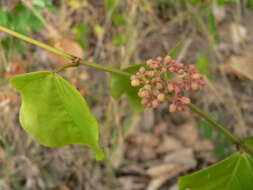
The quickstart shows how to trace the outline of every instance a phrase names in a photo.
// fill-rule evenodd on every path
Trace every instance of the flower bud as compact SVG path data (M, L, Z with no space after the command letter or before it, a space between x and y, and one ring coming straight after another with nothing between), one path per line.
M165 100L165 95L162 93L161 93L157 95L157 100L161 102Z
M139 70L140 73L144 73L146 71L144 67L141 67Z
M142 98L147 98L149 95L149 91L145 90L143 90L139 93L137 94Z
M153 108L157 108L159 104L158 99L157 101L156 99L152 101L152 106Z
M191 79L198 80L201 78L201 77L199 73L194 73L191 77L193 78Z
M181 100L181 102L185 104L189 104L191 102L189 98L187 97L182 97Z
M162 83L157 82L159 83L156 84L156 88L159 90L161 90L163 87Z
M198 84L196 83L192 83L191 86L192 90L198 90L199 88Z
M147 84L144 86L144 89L149 90L151 91L152 89L151 85Z
M170 63L170 61L173 59L169 56L165 56L164 58L164 62L165 64Z
M168 83L167 88L169 92L173 92L174 88L175 87L171 84L169 84Z
M135 87L140 85L140 81L138 79L134 79L131 81L131 85Z
M169 112L175 112L177 108L175 104L173 103L169 105Z

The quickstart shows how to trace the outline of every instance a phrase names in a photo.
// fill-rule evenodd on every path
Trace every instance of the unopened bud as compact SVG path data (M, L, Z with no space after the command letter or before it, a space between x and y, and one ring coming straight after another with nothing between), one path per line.
M152 101L152 107L154 108L158 107L159 104L158 99L157 101L156 99Z
M198 90L199 88L198 84L196 83L192 83L191 86L192 90Z
M178 72L178 74L183 74L184 72L183 68L182 70L181 68Z
M164 62L165 64L170 63L170 61L173 59L169 56L165 56L164 58Z
M146 63L150 66L153 62L153 60L151 59L147 60Z
M157 57L157 61L161 62L162 61L162 57L158 56L160 57Z
M140 81L138 79L134 79L131 81L131 85L135 87L140 85Z
M177 108L175 104L173 103L169 105L169 112L175 112Z
M152 89L151 85L147 84L144 86L144 89L148 90L152 90Z
M145 72L145 68L143 67L142 66L139 70L140 73L144 73Z
M137 94L142 98L147 98L149 96L149 92L147 90L143 90L139 93Z
M182 97L181 100L184 104L189 104L191 102L189 98L187 97Z
M168 83L167 88L169 92L173 92L174 88L175 87L171 84L169 84Z
M162 83L157 82L159 83L156 84L156 88L159 90L161 90L163 87Z
M165 95L162 93L161 93L157 95L157 100L161 102L165 100Z
M194 73L191 77L193 78L191 79L198 80L201 78L201 75L198 73Z

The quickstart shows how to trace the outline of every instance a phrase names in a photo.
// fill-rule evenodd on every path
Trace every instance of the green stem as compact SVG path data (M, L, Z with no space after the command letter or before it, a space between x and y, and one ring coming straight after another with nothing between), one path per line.
M224 134L227 137L234 143L238 145L242 144L241 143L240 139L239 139L236 137L221 125L211 118L201 110L193 104L188 104L188 107L193 111L198 114L198 115L204 119L210 124L220 132Z
M53 72L59 72L69 67L75 67L81 65L85 66L104 71L116 74L127 77L130 77L131 75L130 73L126 72L116 69L104 66L83 60L78 60L78 62L74 62L74 61L77 57L74 56L67 53L63 51L48 45L33 39L26 36L13 31L9 29L2 26L0 26L0 30L1 30L11 35L23 40L40 47L56 54L64 57L71 60L73 63L68 64L64 65L59 68L58 68ZM201 111L199 108L192 104L188 104L189 108L196 113L201 117L204 119L219 131L229 138L232 142L240 146L241 142L241 141L226 129L208 116L208 115Z
M0 25L0 30L1 30L13 36L23 40L30 43L47 50L51 52L64 57L71 60L74 60L76 57L65 52L59 49L55 48L51 46L38 41L26 36L11 30L7 28ZM80 63L77 65L75 66L82 65L96 69L124 76L128 77L132 75L130 74L113 68L107 67L97 64L90 62L88 62L84 60L80 60ZM66 65L62 66L65 68L69 67L73 67L73 63L68 66ZM60 68L56 70L63 70Z

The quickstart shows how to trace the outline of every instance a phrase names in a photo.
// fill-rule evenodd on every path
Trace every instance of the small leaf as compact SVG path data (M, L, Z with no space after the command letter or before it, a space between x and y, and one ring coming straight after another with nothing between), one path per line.
M60 147L71 144L77 144L89 146L95 154L97 160L101 160L103 158L103 154L98 144L98 125L96 120L90 111L86 102L76 89L74 88L66 81L58 75L50 72L37 72L16 76L10 80L12 84L20 93L22 97L22 103L20 113L20 122L22 126L27 132L33 136L42 144L49 147Z
M179 180L179 189L182 190L221 190L219 189L226 190L253 190L253 161L251 157L246 153L240 153L238 152L226 159L216 164L205 169L187 176L181 177Z
M132 109L138 113L142 112L143 111L145 107L140 103L141 101L140 97L136 94L138 94L138 90L139 88L131 86L131 82L129 77L127 77L115 74L111 74L110 83L110 91L112 96L117 99L118 98L120 98L123 93L126 93L128 100L129 103ZM141 66L146 67L148 66L144 63L142 64L137 64L123 69L123 71L134 74L138 71Z
M197 70L203 74L207 77L209 77L209 61L203 54L199 53L197 56L196 66Z
M179 51L180 51L186 40L185 39L184 37L183 39L179 40L175 45L167 54L168 55L172 57L174 59L176 59Z

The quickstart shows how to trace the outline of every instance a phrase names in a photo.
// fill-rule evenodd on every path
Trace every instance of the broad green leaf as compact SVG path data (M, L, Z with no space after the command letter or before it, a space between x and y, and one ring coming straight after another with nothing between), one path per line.
M70 84L57 74L49 72L36 72L14 77L10 81L15 88L20 92L22 99L22 103L19 116L21 125L27 132L33 136L42 144L49 147L60 147L71 144L76 144L89 146L95 154L97 160L101 160L104 157L98 143L98 125L96 120L90 111L86 102L76 89L71 86Z
M248 136L250 137L246 137L242 139L243 145L244 143L244 149L245 147L246 151L253 155L253 136Z
M198 172L194 173L190 175L179 178L179 189L182 190L253 190L253 161L249 154L245 153L240 153L238 152L226 159L216 164Z
M136 113L139 113L143 111L145 107L140 103L141 101L140 97L138 96L138 92L139 88L137 87L132 87L131 84L130 77L127 77L115 74L111 74L110 83L110 91L112 96L117 99L118 98L119 98L124 94L122 93L126 93L127 98L130 106ZM135 74L139 69L142 66L147 68L147 66L144 62L143 64L137 64L132 66L126 67L128 68L123 69L123 71L133 74Z

